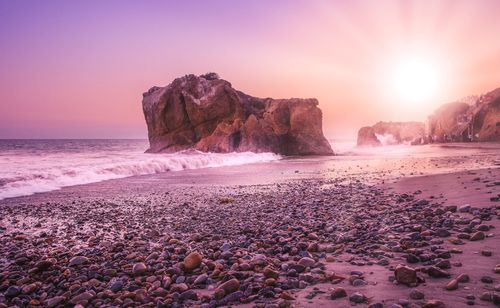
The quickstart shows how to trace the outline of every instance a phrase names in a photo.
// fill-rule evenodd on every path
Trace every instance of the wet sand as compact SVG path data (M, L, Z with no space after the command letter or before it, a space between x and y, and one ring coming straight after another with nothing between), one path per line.
M194 306L211 307L227 305L270 307L344 307L353 305L379 307L419 307L431 300L440 300L448 307L461 307L471 303L481 307L495 306L491 300L498 300L500 277L493 269L499 264L499 235L500 153L498 147L469 147L418 147L410 153L383 154L346 157L293 158L265 164L194 170L135 177L64 188L56 191L0 201L0 306L52 306L81 304L85 306ZM415 271L407 285L394 282L394 268L401 263ZM460 274L467 274L470 282L460 282L457 289L449 291L443 288ZM348 296L330 299L333 288L339 295L344 288ZM479 232L485 239L469 240ZM460 212L460 206L471 205L467 212ZM424 298L415 300L418 294L414 290L422 291ZM432 278L439 274L449 276L445 278Z

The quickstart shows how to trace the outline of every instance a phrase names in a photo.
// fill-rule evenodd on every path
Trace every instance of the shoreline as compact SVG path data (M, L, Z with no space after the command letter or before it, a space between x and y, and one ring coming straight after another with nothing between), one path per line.
M384 307L395 304L418 307L430 300L440 300L448 306L463 307L469 300L479 307L492 307L493 303L479 299L485 292L494 293L500 281L499 275L493 272L500 250L498 202L489 199L500 193L500 168L494 164L499 158L493 154L475 158L464 156L439 158L438 161L453 165L462 160L461 168L477 164L481 169L448 173L447 168L431 169L436 162L427 158L384 160L363 160L340 164L334 159L296 159L256 165L184 171L120 179L64 188L56 191L0 201L0 287L0 307L7 304L54 306L68 304L125 306L129 305L190 306L212 307L229 304L253 307L286 307L349 306L357 300L362 307L380 303ZM414 269L417 276L426 280L413 287L390 282L397 264L404 264ZM471 282L461 283L456 291L444 291L445 285L460 274L468 274ZM198 251L203 257L193 270L186 268L185 256ZM428 269L438 265L450 278L433 278L428 275ZM470 242L462 233L472 235L484 226L485 239ZM446 206L461 206L467 203L478 210L461 213ZM413 299L410 293L416 289L425 294L423 299ZM332 294L342 294L342 287L348 296L331 300ZM407 263L408 254L413 254L420 262ZM483 276L491 277L492 283L480 282ZM481 251L491 251L492 257L481 255ZM433 169L437 174L424 174ZM474 300L465 298L474 294Z

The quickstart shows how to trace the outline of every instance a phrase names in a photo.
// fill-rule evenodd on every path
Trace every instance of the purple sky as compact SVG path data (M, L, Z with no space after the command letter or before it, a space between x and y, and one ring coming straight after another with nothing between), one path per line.
M146 130L141 107L141 94L153 85L166 85L175 78L190 73L199 74L214 71L248 94L263 97L317 97L324 112L324 129L327 135L352 136L361 125L370 125L379 120L425 120L425 116L441 103L470 94L479 94L500 86L500 40L500 19L496 16L500 6L498 1L220 1L22 1L0 0L0 138L146 138ZM410 106L389 95L380 82L393 67L393 58L410 54L409 50L422 51L438 62L437 69L444 75L442 86L429 105Z

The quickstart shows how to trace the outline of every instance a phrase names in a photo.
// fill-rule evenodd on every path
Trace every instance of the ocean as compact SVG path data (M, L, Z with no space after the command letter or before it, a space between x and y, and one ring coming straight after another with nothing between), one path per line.
M139 175L151 174L189 169L211 168L215 167L241 165L250 163L267 162L281 159L281 156L271 153L253 153L249 152L221 154L217 153L204 153L196 151L187 151L169 154L148 154L143 152L148 148L148 140L84 140L80 139L70 140L22 140L0 140L0 200L7 198L28 195L35 193L55 190L63 187Z
M338 176L354 173L358 166L365 165L364 172L389 170L395 168L401 160L408 162L417 162L426 167L426 173L430 173L439 166L441 173L445 167L449 171L480 167L499 164L500 143L482 144L453 144L420 146L396 145L373 148L357 148L354 141L328 139L337 156L331 157L302 157L290 158L271 153L205 153L192 150L174 153L149 154L145 152L149 145L147 140L107 139L90 140L82 139L67 140L59 139L44 140L36 139L5 140L0 139L0 200L13 197L26 196L36 193L56 190L64 187L140 175L148 175L192 169L212 168L278 161L282 163L321 162L325 168L335 170ZM461 157L477 157L479 162L458 163ZM488 157L479 159L484 155Z

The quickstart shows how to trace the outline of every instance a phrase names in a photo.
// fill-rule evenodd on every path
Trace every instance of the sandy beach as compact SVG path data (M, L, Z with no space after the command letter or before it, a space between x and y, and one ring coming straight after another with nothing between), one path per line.
M91 184L65 187L59 190L0 201L0 307L25 306L183 307L211 307L240 305L244 307L345 307L353 305L364 307L463 307L470 305L489 307L499 305L500 279L499 238L500 208L500 144L483 145L431 145L391 152L348 156L293 158L259 164L170 172L111 180Z

